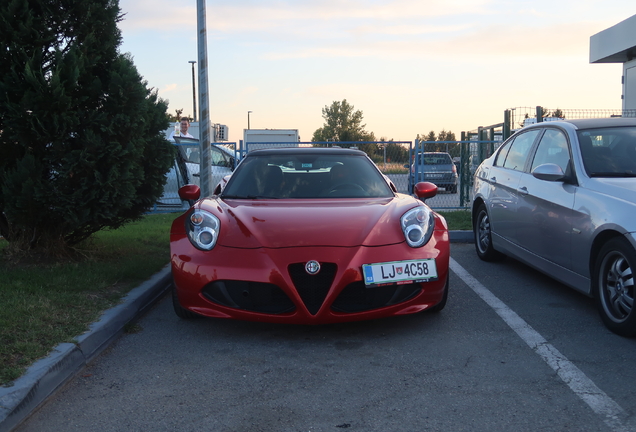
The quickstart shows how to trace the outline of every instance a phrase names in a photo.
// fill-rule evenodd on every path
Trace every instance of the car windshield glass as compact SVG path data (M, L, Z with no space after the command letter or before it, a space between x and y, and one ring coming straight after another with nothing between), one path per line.
M248 155L235 171L222 194L222 198L249 199L309 198L350 198L373 197L392 197L393 193L385 179L373 163L365 156L346 154L318 154L309 152L305 153Z
M581 130L577 132L584 166L587 173L590 177L633 177L636 173L636 127L621 127L619 128L602 128Z
M430 154L425 154L419 157L420 164L433 165L451 165L452 161L450 155L446 154L434 155L436 154L428 155Z
M178 147L180 154L184 161L188 163L199 164L201 163L200 148L198 144L193 145L191 144L179 144ZM230 157L223 151L215 145L210 145L210 165L214 166L231 167Z

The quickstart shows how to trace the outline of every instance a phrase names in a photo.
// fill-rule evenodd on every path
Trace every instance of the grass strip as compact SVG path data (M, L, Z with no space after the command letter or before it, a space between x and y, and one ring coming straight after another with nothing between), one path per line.
M467 210L457 210L453 211L436 211L445 218L448 224L450 230L465 230L472 231L471 212Z
M102 312L117 304L129 291L163 268L169 261L169 227L176 214L158 214L145 216L141 221L129 224L117 230L99 232L89 241L79 246L85 254L85 258L79 262L19 265L0 260L0 385L6 386L24 373L25 369L36 360L45 356L60 342L73 342L73 338L86 331L91 323L97 320ZM6 246L6 241L0 238L0 249Z

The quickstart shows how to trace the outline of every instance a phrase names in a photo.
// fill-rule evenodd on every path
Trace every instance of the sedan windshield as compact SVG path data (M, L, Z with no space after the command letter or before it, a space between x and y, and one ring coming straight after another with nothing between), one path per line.
M222 194L222 198L249 199L310 198L350 198L373 197L392 197L393 193L381 173L367 157L348 154L337 155L331 154L317 154L308 152L304 154L248 155L232 176Z
M605 128L581 130L577 132L580 144L583 161L586 171L590 177L636 177L636 127L621 127L619 128Z

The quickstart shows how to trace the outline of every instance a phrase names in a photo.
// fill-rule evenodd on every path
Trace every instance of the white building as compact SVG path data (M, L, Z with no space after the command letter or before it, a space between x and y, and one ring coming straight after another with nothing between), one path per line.
M632 110L636 109L636 15L635 15L613 26L590 37L590 63L623 63L623 74L622 81L623 85L622 104L622 110Z

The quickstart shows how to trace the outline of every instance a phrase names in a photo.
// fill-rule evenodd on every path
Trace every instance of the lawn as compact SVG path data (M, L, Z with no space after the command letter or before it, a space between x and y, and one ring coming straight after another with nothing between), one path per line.
M130 224L120 229L100 232L90 242L80 245L86 252L82 261L51 265L13 265L0 257L0 385L7 385L17 378L36 360L47 355L53 347L63 342L73 342L73 338L85 332L90 324L100 316L101 312L117 304L126 293L163 268L169 261L169 226L176 215L172 214L148 215L141 221ZM0 250L6 245L6 241L0 238Z
M26 265L16 266L3 260L0 253L0 385L9 385L25 371L34 361L47 355L53 347L63 342L73 342L73 338L86 331L91 323L97 320L101 312L117 304L126 293L163 268L169 261L169 227L176 214L148 215L141 221L130 224L120 229L97 233L91 242L80 246L86 251L83 261L52 265ZM466 211L441 212L448 222L450 229L470 229L470 214ZM0 238L0 250L6 245L6 241Z
M455 210L453 211L438 211L446 220L449 226L449 230L465 230L472 231L471 213L467 210Z

